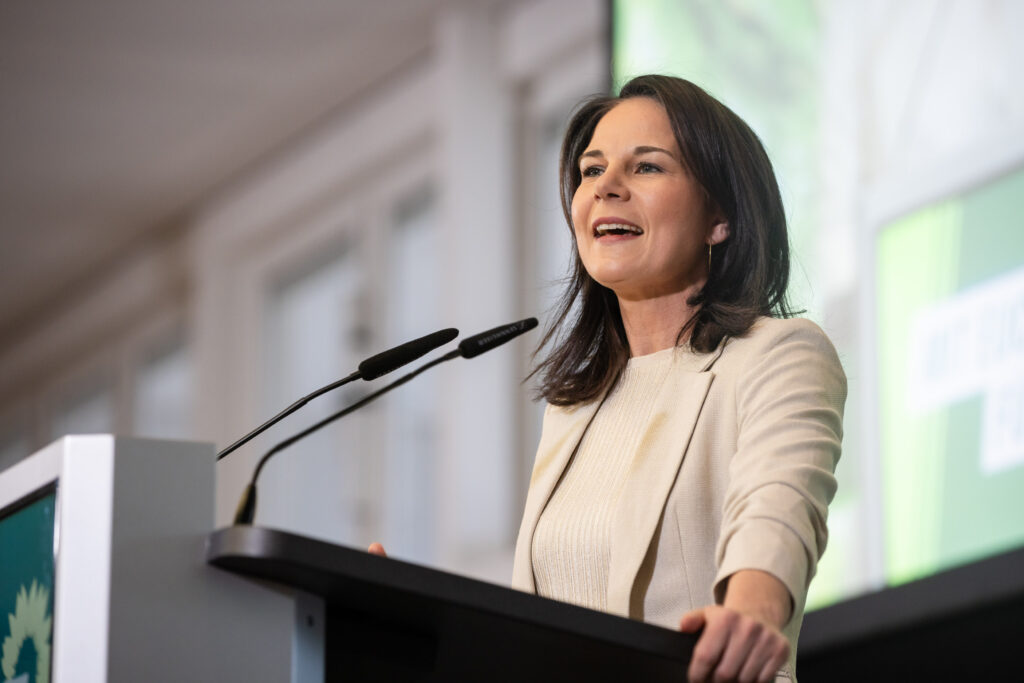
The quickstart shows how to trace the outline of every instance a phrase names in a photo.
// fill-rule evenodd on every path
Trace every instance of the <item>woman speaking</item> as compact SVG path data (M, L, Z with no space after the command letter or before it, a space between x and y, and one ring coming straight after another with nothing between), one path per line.
M597 97L584 102L570 122L561 153L561 197L577 251L573 272L556 321L543 340L551 350L539 364L540 392L548 404L515 553L514 588L692 633L702 629L688 673L692 681L766 681L795 679L795 650L808 585L825 546L827 507L837 487L833 474L840 450L845 377L831 342L814 323L790 317L785 295L790 267L786 221L773 169L757 136L735 113L688 81L664 76L641 76L624 85L618 97Z
M808 586L827 541L827 506L834 494L847 383L833 346L816 324L792 316L786 300L789 254L785 215L771 164L757 136L737 115L691 82L666 76L641 76L624 85L618 97L597 96L584 102L571 120L562 147L560 170L562 204L576 246L573 271L557 317L540 346L551 349L537 367L541 395L548 403L515 553L512 586L550 598L690 632L701 631L688 672L691 681L795 681L795 651ZM384 554L376 542L369 551Z

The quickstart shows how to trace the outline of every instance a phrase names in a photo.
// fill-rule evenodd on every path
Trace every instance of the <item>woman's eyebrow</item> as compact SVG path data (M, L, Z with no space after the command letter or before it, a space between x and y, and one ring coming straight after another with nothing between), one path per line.
M641 154L657 152L667 155L675 159L676 155L669 150L654 146L645 145L634 148L633 153L638 155ZM580 155L580 159L595 157L603 157L604 153L600 150L595 149L593 150L588 150Z
M634 154L641 154L655 152L659 152L667 155L673 158L676 158L674 154L670 151L659 147L653 146L639 146L634 149Z

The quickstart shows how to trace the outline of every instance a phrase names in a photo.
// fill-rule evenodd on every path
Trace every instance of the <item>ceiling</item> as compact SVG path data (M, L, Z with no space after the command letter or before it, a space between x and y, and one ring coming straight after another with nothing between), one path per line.
M178 0L174 2L151 0L4 0L0 5L0 327L0 333L29 325L103 268L150 235L164 230L211 192L269 154L386 75L424 56L431 46L434 17L446 0Z

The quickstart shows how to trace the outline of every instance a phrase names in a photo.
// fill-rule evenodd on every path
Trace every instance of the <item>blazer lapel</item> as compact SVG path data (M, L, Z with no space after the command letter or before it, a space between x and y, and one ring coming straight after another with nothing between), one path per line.
M532 562L532 538L540 516L587 428L604 399L603 395L600 400L596 400L588 404L573 408L548 407L542 436L539 444L516 547L512 587L525 591L536 592Z
M706 355L678 353L675 361L684 365L670 372L658 395L648 428L631 463L624 489L617 503L613 518L612 541L608 583L608 611L628 618L632 587L649 547L681 465L714 375L709 369L721 352L721 345L717 351Z

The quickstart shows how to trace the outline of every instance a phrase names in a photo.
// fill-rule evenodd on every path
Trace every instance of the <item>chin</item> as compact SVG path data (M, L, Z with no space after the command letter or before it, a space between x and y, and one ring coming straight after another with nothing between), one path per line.
M610 289L615 290L617 286L624 286L637 279L637 274L633 268L624 268L617 264L610 264L606 263L594 268L586 268L589 275L597 282L603 286Z
M608 277L604 274L597 276L591 274L591 276L597 283L606 288L616 292L627 285L629 281L629 279Z

